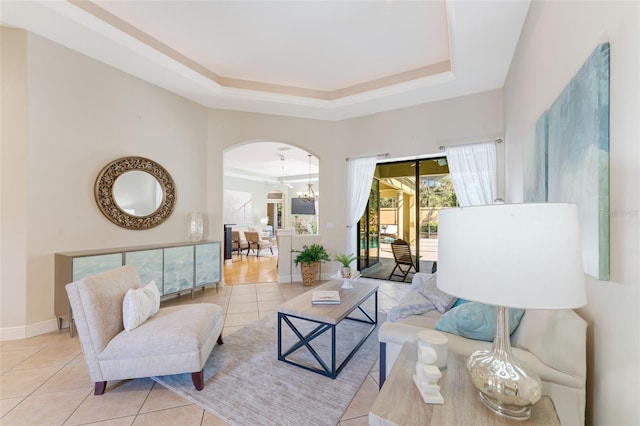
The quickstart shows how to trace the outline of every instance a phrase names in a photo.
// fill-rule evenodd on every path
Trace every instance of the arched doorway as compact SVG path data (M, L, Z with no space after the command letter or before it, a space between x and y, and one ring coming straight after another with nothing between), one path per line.
M307 151L294 145L272 141L250 141L230 148L223 153L223 188L224 192L223 207L223 223L229 224L232 230L240 239L238 246L242 249L233 251L230 259L225 259L224 276L226 284L240 284L278 281L278 254L276 233L281 229L291 229L296 233L307 232L312 233L317 232L318 214L315 203L305 203L307 208L304 212L296 208L299 200L309 196L309 188L315 196L319 194L318 171L319 160ZM259 250L245 248L246 232L258 232L260 239L271 243L272 247Z

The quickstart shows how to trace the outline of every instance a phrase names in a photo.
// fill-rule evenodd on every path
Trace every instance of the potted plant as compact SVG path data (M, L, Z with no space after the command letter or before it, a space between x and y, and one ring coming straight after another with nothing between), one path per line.
M323 246L319 244L313 244L309 246L304 245L302 250L298 251L294 250L292 251L298 253L294 260L295 265L297 266L301 263L301 272L303 279L303 286L311 286L315 284L316 278L320 263L326 261L330 261L330 256Z
M351 278L351 269L350 264L358 258L352 253L350 254L340 253L334 256L334 260L342 264L341 272L342 278Z

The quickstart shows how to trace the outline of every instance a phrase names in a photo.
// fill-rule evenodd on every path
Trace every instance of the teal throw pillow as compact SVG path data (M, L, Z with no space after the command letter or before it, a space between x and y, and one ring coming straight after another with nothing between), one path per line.
M492 342L494 340L496 320L496 307L476 302L469 302L452 309L443 314L436 324L435 329L441 331L472 339ZM513 309L508 309L509 327L509 334L512 334L516 329L525 311L522 309Z
M459 298L458 298L454 304L453 304L451 308L454 308L461 305L465 303L469 303L470 301L465 299Z

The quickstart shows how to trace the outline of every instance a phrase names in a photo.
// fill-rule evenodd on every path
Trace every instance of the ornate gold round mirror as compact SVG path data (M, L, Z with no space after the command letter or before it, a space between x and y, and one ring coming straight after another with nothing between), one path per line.
M158 163L143 157L132 156L119 158L106 165L99 174L96 180L94 192L97 204L102 213L113 223L124 228L136 230L149 229L159 225L169 217L173 211L176 199L175 185L169 173Z

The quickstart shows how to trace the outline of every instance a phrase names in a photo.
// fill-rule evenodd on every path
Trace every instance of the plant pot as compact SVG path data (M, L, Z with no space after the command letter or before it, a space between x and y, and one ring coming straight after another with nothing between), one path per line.
M319 268L319 262L314 262L310 264L303 262L301 265L301 271L303 283L303 286L311 286L315 285L317 275Z
M341 274L342 278L351 278L351 270L350 266L346 266L348 267L342 267L341 270Z

